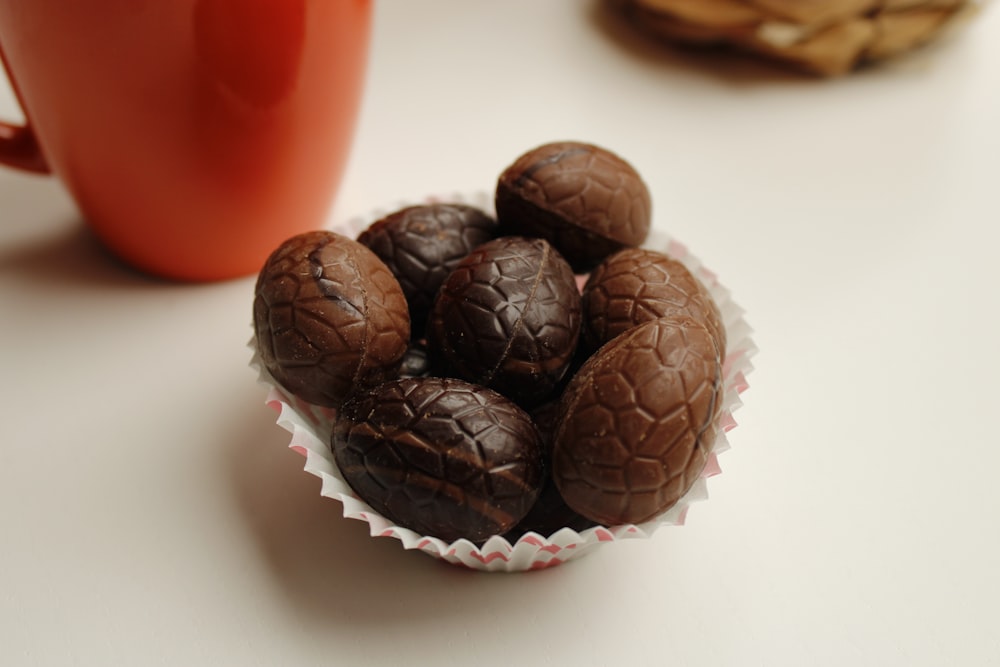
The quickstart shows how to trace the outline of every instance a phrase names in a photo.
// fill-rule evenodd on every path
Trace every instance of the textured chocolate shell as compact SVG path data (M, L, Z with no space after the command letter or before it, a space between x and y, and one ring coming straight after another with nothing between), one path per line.
M398 282L379 258L367 248L351 239L328 231L315 231L294 236L277 248L267 260L258 277L253 308L257 347L263 364L278 383L303 400L322 406L337 407L352 391L369 389L396 375L411 335L406 301Z
M638 248L630 248L615 253L595 268L585 284L582 297L583 313L583 338L588 349L593 350L642 322L670 315L688 316L705 325L713 336L723 355L726 348L726 333L719 310L707 289L683 264L660 252Z
M494 389L523 405L531 405L548 395L564 375L576 349L581 325L580 297L571 268L553 247L541 238L503 237L479 246L459 264L442 286L428 322L428 342L433 359L442 361L448 373Z
M431 368L428 354L426 344L418 340L411 340L411 343L401 362L399 377L419 377L431 374Z
M337 466L352 489L381 514L403 527L450 542L462 538L479 544L492 535L505 533L522 519L536 501L544 477L539 434L527 413L496 392L453 378L402 378L385 384L344 404L335 424L331 442Z
M407 300L410 312L412 336L423 337L427 317L440 286L455 267L472 249L496 236L498 222L478 208L464 204L437 203L404 208L374 222L358 236L358 241L369 248L382 259L399 281Z
M689 318L667 317L646 322L619 336L592 356L571 381L561 399L559 425L554 438L552 475L566 504L580 514L606 526L645 522L670 509L690 488L704 468L714 442L721 405L721 361L713 339L705 327Z
M641 245L647 237L651 220L651 200L648 188L636 170L627 162L612 152L591 144L576 142L558 142L544 145L522 155L500 175L496 191L496 210L503 234L537 236L549 240L579 273L587 271L608 255L623 248Z

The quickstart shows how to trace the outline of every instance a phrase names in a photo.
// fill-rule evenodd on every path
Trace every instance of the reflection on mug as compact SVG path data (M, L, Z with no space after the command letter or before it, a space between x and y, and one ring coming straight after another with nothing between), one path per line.
M249 106L262 109L274 106L290 95L298 79L306 33L306 8L304 0L199 0L194 11L194 32L196 55L203 71L220 90Z
M306 0L198 0L193 9L194 56L196 60L196 91L192 119L194 130L200 137L198 144L200 177L242 198L253 207L267 206L268 184L274 181L275 167L292 158L287 153L295 147L296 124L281 119L294 110L281 103L290 100L300 77L306 34Z

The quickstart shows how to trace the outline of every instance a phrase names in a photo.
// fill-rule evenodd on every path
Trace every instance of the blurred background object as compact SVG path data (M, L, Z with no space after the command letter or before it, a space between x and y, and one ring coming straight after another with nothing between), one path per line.
M969 0L607 0L616 10L625 14L631 23L657 38L675 43L708 47L733 47L739 52L756 54L815 75L834 76L845 74L863 65L895 57L937 38L972 15L983 3Z

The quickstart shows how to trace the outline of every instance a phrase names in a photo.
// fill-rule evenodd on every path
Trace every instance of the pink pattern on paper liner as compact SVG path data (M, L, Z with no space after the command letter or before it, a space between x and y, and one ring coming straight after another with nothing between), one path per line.
M475 550L470 552L469 556L485 564L488 564L494 560L499 559L505 561L509 561L509 556L501 552L491 552L485 555L481 554L478 550Z
M723 361L722 370L723 377L729 378L732 372L733 368L737 361L741 360L742 356L742 351L737 351L733 352L727 351L726 355Z
M556 558L552 558L544 562L541 560L533 561L529 569L533 571L555 566L562 564L564 561L560 559Z
M701 266L697 270L699 277L706 286L710 288L719 284L717 275L712 271Z
M488 564L493 561L499 559L505 561L509 561L509 555L497 551L489 553L485 555L478 550L473 550L468 553L470 557L484 564ZM459 558L457 548L452 547L448 552L443 555L447 558Z
M676 240L672 239L668 242L666 249L666 254L670 255L679 260L685 258L689 253L687 247L682 243Z
M737 372L735 376L734 375L733 386L734 390L738 393L742 393L749 388L749 384L746 379L742 372Z
M548 544L532 534L529 534L521 538L522 543L523 542L537 547L539 551L553 554L557 554L564 548L554 544ZM576 547L576 544L571 544L566 547L571 549Z
M719 424L724 432L728 432L737 426L737 422L730 412L726 411L720 416L720 420Z
M701 475L704 478L708 478L722 473L722 470L718 460L718 457L715 452L711 452L708 456L706 463Z

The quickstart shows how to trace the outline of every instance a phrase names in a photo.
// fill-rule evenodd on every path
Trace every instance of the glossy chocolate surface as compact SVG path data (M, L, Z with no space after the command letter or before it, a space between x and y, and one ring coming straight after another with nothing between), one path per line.
M449 542L463 538L479 544L491 535L505 533L518 523L534 504L542 484L543 468L540 437L528 415L511 401L492 391L455 378L401 378L344 403L334 428L332 446L338 467L354 491L377 511L402 526Z
M358 241L369 248L383 260L399 281L407 300L410 312L413 337L423 337L426 320L438 290L445 279L460 261L477 246L493 238L498 230L496 221L478 208L463 204L439 203L403 208L375 222L359 235Z
M714 442L720 409L721 365L715 342L706 328L690 318L666 317L643 323L613 340L587 361L568 386L561 400L559 423L554 439L552 475L567 505L584 516L604 525L639 523L652 519L674 505L690 488L702 472Z
M608 255L624 247L639 246L647 237L651 220L651 201L648 188L634 168L620 157L600 147L580 142L559 142L544 145L522 155L500 175L496 192L496 210L503 234L537 236L549 240L578 272L585 272Z
M431 366L429 357L425 343L419 340L413 340L403 357L400 368L399 377L421 377L431 374Z
M726 334L718 308L705 286L681 263L660 252L638 248L630 248L615 253L595 268L584 287L582 301L584 313L583 336L587 349L594 350L634 326L646 321L669 315L688 316L705 325L715 338L718 348L724 352L726 347Z
M288 240L272 253L257 278L253 311L257 346L263 364L278 383L300 398L318 405L336 407L353 391L364 390L396 376L411 335L406 301L398 282L374 253L352 239L327 231L303 233Z
M563 376L576 350L581 323L580 297L571 268L547 241L538 238L502 237L478 247L463 260L443 284L428 324L428 342L433 359L443 361L448 371L458 377L493 388L523 405L531 405L549 394Z

